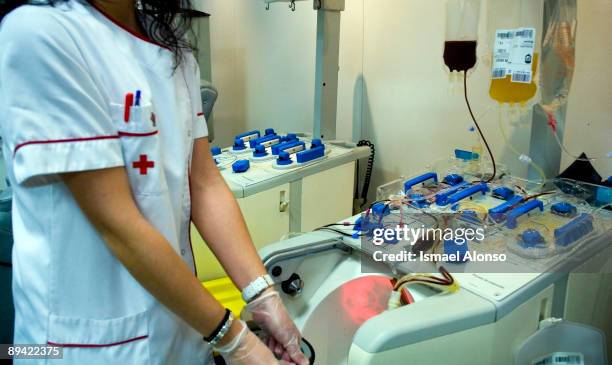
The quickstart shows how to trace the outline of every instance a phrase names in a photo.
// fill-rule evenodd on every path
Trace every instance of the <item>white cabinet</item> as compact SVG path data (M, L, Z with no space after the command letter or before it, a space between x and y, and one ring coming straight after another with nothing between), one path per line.
M289 198L290 194L290 184L285 184L280 186L237 200L244 217L253 240L258 249L264 245L278 241L281 237L289 232L290 206ZM191 230L192 245L194 252L198 277L202 282L227 276L223 269L198 233L193 224Z
M296 177L295 180L237 200L243 214L253 241L258 249L264 246L278 241L286 234L290 232L307 232L326 224L333 223L352 215L352 211L355 171L355 162L354 161L303 177ZM221 278L226 276L225 272L196 230L192 224L192 241L198 277L202 281L206 281Z

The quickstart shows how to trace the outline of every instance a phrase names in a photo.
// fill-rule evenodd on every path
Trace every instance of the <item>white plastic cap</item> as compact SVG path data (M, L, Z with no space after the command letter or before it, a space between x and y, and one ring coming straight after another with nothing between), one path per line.
M524 154L523 154L519 156L519 161L524 162L522 163L528 164L532 162L532 159L528 156Z

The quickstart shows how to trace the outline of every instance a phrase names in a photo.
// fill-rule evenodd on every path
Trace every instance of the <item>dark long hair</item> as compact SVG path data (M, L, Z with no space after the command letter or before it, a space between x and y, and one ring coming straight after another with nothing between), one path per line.
M186 50L191 51L195 51L195 45L191 43L186 35L191 28L191 18L189 14L192 9L190 0L141 0L142 8L138 12L140 16L148 18L146 32L148 37L172 51L175 56L175 61L176 67L181 62L183 54ZM11 11L20 6L32 3L39 5L54 5L68 0L47 0L43 2L39 1L32 2L31 0L0 0L0 21Z

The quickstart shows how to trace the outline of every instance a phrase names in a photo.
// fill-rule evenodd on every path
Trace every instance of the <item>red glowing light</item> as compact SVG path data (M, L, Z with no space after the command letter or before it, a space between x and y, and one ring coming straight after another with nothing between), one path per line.
M381 313L386 310L390 294L393 288L389 277L378 275L371 275L358 278L346 283L341 288L340 296L341 298L341 305L347 315L353 323L360 325L369 319Z

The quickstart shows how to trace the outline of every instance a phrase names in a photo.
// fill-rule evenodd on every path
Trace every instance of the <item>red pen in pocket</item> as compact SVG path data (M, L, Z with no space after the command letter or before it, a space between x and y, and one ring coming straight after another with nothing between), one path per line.
M133 106L134 98L134 94L132 93L128 93L125 98L125 102L124 119L125 122L128 123L130 119L130 113L132 104Z

